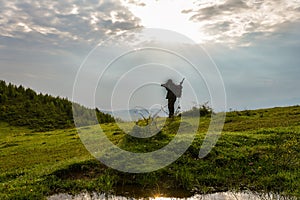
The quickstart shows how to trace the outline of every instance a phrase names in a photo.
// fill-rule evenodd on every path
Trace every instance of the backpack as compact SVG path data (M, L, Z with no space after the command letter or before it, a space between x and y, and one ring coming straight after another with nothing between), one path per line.
M176 96L176 97L180 98L182 95L182 87L183 89L182 85L175 85L173 91L172 91Z

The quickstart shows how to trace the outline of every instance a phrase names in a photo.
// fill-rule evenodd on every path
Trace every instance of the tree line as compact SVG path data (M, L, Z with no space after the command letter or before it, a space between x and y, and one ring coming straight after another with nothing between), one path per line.
M74 126L72 107L72 102L66 98L54 97L50 95L41 93L37 94L33 89L23 87L22 85L18 86L6 82L0 79L0 121L9 123L10 125L19 126L27 126L30 128L40 131L75 127ZM82 119L75 124L80 126L91 125L99 123L107 123L116 121L111 115L101 112L98 108L94 109L90 109L78 104L73 103L73 106L76 111L80 110L80 119ZM91 117L96 115L98 120L97 122Z

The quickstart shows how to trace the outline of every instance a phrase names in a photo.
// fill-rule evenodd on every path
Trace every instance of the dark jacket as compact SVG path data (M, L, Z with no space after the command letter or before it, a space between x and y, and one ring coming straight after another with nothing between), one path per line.
M179 87L172 82L167 82L167 83L160 85L166 88L167 90L167 92L166 99L175 100L176 100L176 96L175 93L176 87Z

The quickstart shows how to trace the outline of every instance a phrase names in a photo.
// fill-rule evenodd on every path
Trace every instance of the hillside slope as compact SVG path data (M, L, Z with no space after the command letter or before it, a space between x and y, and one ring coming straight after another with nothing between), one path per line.
M74 127L74 124L72 111L72 102L65 98L53 97L47 94L38 94L30 88L25 88L21 85L17 86L10 83L7 85L5 81L0 81L0 121L8 123L15 126L27 126L32 129L40 131L58 129ZM83 121L78 124L81 125L91 125L96 123L88 117L96 110L89 109L77 104L73 104L76 109L81 111ZM103 113L96 109L97 116L100 123L113 122L114 120L111 115Z
M0 199L41 199L53 194L62 192L75 194L82 191L111 192L118 194L131 196L138 195L150 197L157 193L171 196L184 195L176 192L184 190L188 196L194 193L209 193L221 191L252 191L270 197L265 199L272 199L270 195L275 194L285 195L282 199L296 199L300 197L300 106L287 107L244 111L236 111L227 113L224 129L217 143L210 153L203 159L198 158L199 150L205 136L209 122L209 117L201 118L200 125L193 143L181 157L169 166L150 173L133 174L120 172L110 168L93 158L82 143L75 129L58 130L46 132L35 132L25 127L16 127L10 126L5 123L0 123L0 179ZM155 136L143 139L135 138L125 133L114 123L100 124L110 140L121 148L133 152L151 152L168 144L173 138L180 122L175 118ZM88 133L95 134L100 126L81 127ZM196 124L197 118L188 118L185 122L193 126ZM126 160L126 166L131 166L130 161Z

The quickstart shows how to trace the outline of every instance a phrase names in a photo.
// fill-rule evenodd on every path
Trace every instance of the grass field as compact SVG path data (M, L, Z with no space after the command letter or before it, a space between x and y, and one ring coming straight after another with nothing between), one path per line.
M268 192L300 197L300 106L291 107L240 111L232 111L227 114L222 134L213 150L203 160L197 157L210 120L209 118L201 118L197 134L192 144L183 156L167 167L151 173L133 174L120 172L109 168L94 159L82 144L76 129L57 130L48 132L35 132L24 127L13 127L4 123L0 123L0 199L40 199L56 193L65 192L74 194L83 191L91 191L117 193L121 193L127 188L142 188L143 194L137 191L133 193L145 196L152 196L157 192L173 195L190 195L195 192L200 193L206 193L230 190L234 191L249 190L259 192ZM107 124L101 125L110 140L122 148L134 152L147 152L166 145L175 135L178 121L174 120L158 134L148 139L136 139L127 135L114 124ZM190 118L185 122L194 125L196 119ZM85 127L89 131L93 132L98 126ZM185 194L176 194L176 191L183 191Z

